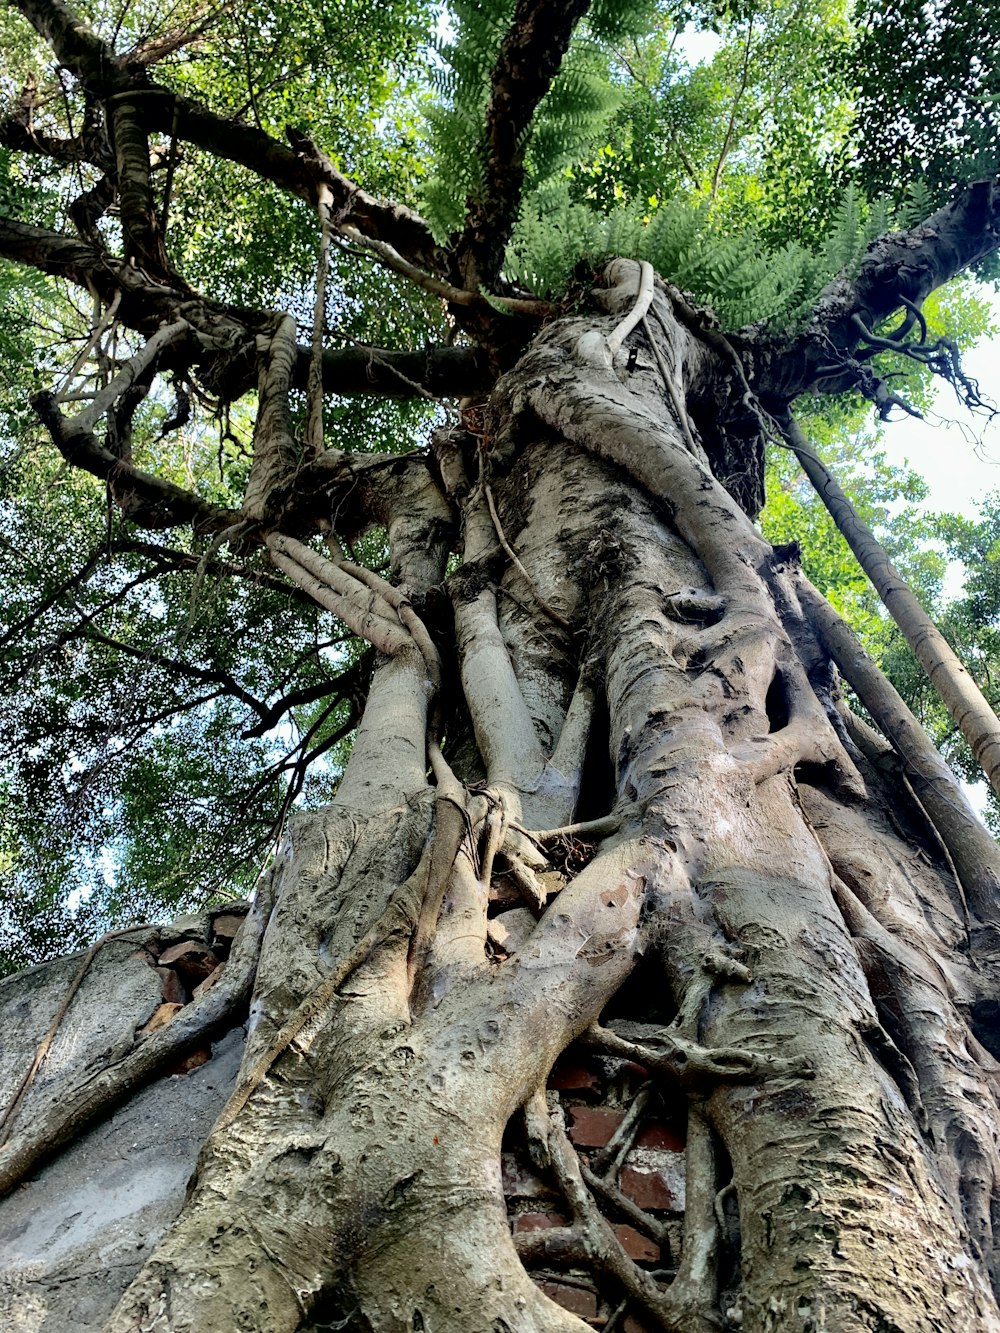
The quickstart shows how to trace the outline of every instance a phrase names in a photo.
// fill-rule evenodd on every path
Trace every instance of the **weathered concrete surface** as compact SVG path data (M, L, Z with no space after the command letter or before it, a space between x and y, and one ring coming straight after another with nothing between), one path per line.
M212 1059L188 1073L167 1076L146 1088L6 1199L0 1200L0 1329L32 1333L68 1333L99 1328L152 1245L180 1209L199 1148L234 1084L245 1033L238 1027L212 1046ZM31 1118L32 1103L53 1092L72 1069L103 1064L116 1047L128 1045L163 1001L164 976L141 942L155 939L152 931L124 940L110 941L97 955L58 1032L48 1058L17 1119ZM0 1114L5 1107L79 967L81 954L0 981ZM162 935L177 938L168 926Z

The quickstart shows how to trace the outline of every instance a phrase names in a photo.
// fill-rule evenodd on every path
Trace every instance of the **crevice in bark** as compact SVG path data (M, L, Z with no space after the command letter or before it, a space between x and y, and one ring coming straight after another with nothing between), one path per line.
M980 1044L985 1047L994 1058L1000 1062L1000 1003L992 1000L981 1000L971 1005L970 1014L973 1033Z
M598 695L591 721L589 734L582 767L583 778L581 783L574 817L580 822L600 819L612 811L617 801L614 770L610 755L610 718L605 695L602 690Z
M789 724L791 714L785 677L779 667L775 672L765 698L765 710L768 720L768 728L770 733L781 731Z

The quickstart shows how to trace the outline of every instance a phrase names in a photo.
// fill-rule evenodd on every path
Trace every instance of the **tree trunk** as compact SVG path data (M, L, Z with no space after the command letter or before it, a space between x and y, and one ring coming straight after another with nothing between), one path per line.
M996 934L987 894L965 895L960 821L936 829L901 778L862 746L793 568L765 543L731 493L747 493L736 468L716 479L707 461L751 457L734 433L734 401L742 396L717 351L676 318L669 292L658 285L647 315L618 351L608 337L637 300L639 266L619 260L600 299L606 312L555 321L496 388L485 415L438 435L436 472L409 470L384 506L405 641L388 640L338 797L327 809L295 817L270 882L276 900L262 945L239 1086L202 1150L191 1195L109 1319L113 1333L338 1328L474 1333L583 1329L614 1309L610 1327L795 1332L1000 1329L994 1225L999 1175L995 1060L974 1035L971 1016L997 1003L977 947ZM598 1051L605 1079L651 1078L653 1094L687 1110L684 1242L670 1272L636 1264L599 1211L666 1236L665 1217L620 1197L626 1186L569 1147L551 1068L578 1037ZM548 1247L511 1233L512 1190L500 1174L503 1144L563 1198ZM525 1268L562 1246L608 1306L574 1314ZM463 522L464 562L447 575L442 533L454 513ZM371 586L366 615L386 625L392 591Z

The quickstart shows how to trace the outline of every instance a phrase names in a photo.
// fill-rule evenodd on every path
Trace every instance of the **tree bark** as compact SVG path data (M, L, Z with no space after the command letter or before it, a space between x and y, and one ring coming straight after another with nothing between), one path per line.
M500 1167L502 1141L528 1107L526 1141L544 1159L572 1220L565 1250L584 1253L599 1291L664 1330L964 1332L1000 1328L993 1221L998 1198L996 1063L972 1033L970 1005L993 992L970 948L990 895L963 895L960 821L935 837L932 811L889 778L846 721L822 616L705 461L711 453L687 413L728 370L657 285L647 319L617 338L641 291L638 265L618 260L590 313L553 322L494 391L478 436L457 428L438 436L435 471L403 461L381 504L394 562L391 588L277 535L270 549L327 589L329 605L383 650L352 756L331 806L294 819L272 878L275 903L260 954L240 1083L203 1148L190 1197L109 1320L113 1333L235 1328L281 1333L324 1327L469 1333L582 1330L587 1325L531 1281L512 1238ZM612 1059L630 1058L688 1106L687 1217L679 1260L669 1274L638 1269L600 1219L618 1186L599 1189L539 1097L556 1059L583 1033ZM432 644L417 610L440 584L449 592L455 633ZM558 859L553 849L574 822L596 830L582 867ZM449 574L442 531L461 522L464 562ZM640 967L644 993L624 985ZM435 654L452 673L438 686Z

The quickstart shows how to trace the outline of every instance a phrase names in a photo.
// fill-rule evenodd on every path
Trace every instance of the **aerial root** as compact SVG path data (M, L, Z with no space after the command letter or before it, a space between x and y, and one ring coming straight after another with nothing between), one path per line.
M688 986L677 1015L669 1026L613 1020L607 1027L595 1022L582 1034L581 1041L606 1054L633 1061L675 1084L691 1089L718 1082L749 1083L778 1078L812 1078L816 1073L808 1061L797 1057L787 1058L748 1051L737 1047L706 1047L696 1040L703 1009L715 984L748 984L753 978L745 966L719 950L709 949L701 957L699 970Z
M97 940L87 951L69 987L37 1049L30 1065L26 1071L0 1118L0 1145L6 1142L10 1136L20 1108L41 1067L45 1061L57 1033L95 957L107 943L137 932L156 931L155 924L146 923L108 932Z
M214 1124L210 1137L214 1137L231 1126L245 1108L256 1090L265 1080L278 1060L309 1027L324 1015L336 1001L341 987L375 952L395 935L409 940L415 932L421 900L426 900L426 887L432 862L433 839L426 848L412 875L394 891L384 912L335 969L300 1002L238 1085Z
M736 1047L705 1047L667 1028L621 1021L609 1027L593 1024L582 1036L582 1041L593 1049L638 1063L671 1082L688 1088L716 1082L737 1083L753 1083L779 1078L811 1079L816 1076L813 1067L804 1059L780 1057L749 1052Z
M498 540L504 552L521 575L532 597L542 611L554 624L567 631L573 630L570 622L543 597L536 584L509 542L504 532L496 507L492 491L488 483L484 479L482 484L490 515Z
M602 1214L585 1179L583 1166L566 1132L562 1109L555 1094L551 1106L540 1089L526 1104L524 1112L529 1141L535 1160L552 1171L568 1203L573 1223L573 1241L578 1244L595 1270L614 1283L645 1317L669 1333L681 1333L681 1329L703 1331L719 1326L713 1321L699 1325L682 1320L675 1306L672 1287L663 1290L651 1275L640 1269L628 1255L612 1227Z
M718 1253L722 1228L719 1221L717 1204L720 1196L718 1155L713 1132L698 1106L689 1104L685 1158L685 1192L686 1200L680 1266L669 1293L677 1313L678 1325L686 1333L707 1333L722 1326L716 1314L718 1299Z

